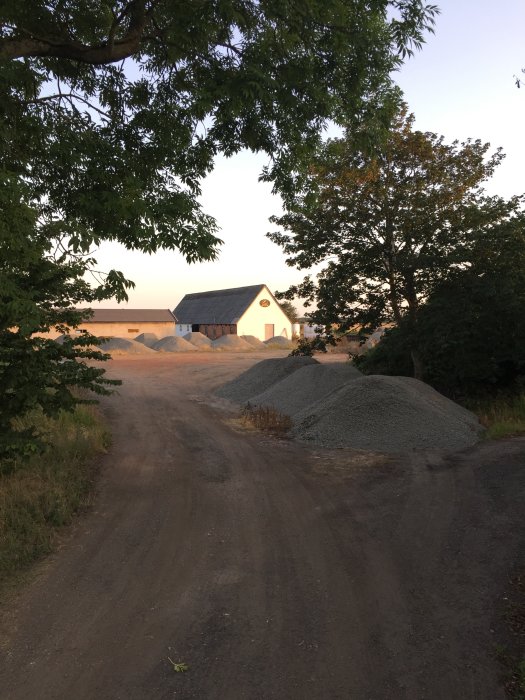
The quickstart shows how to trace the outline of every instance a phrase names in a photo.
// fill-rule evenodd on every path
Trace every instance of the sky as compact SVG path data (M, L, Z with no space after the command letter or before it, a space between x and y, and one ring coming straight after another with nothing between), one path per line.
M520 68L525 68L525 0L433 0L442 10L436 21L435 35L428 35L426 43L394 76L416 118L415 128L444 135L447 142L470 137L491 143L491 152L501 145L507 156L486 186L487 193L508 197L525 192L525 85L517 90L514 76L522 76ZM265 156L242 152L230 159L218 158L214 170L204 182L201 200L204 210L216 218L223 243L218 261L189 265L179 253L165 251L152 255L127 251L119 244L104 244L96 254L99 269L118 268L137 285L129 294L128 308L174 308L186 293L264 283L273 291L281 291L302 279L305 273L286 266L283 251L264 236L275 228L268 220L270 216L281 212L281 200L271 192L271 185L259 182L258 177L267 160ZM107 308L117 306L113 300L99 304ZM299 300L295 305L302 312L302 306Z

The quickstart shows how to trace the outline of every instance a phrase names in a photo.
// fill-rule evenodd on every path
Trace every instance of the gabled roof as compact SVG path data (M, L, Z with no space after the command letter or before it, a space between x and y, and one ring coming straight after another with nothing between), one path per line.
M236 324L248 308L263 289L267 290L269 297L274 297L264 284L250 286L189 294L185 295L174 311L178 323L187 324Z
M168 309L133 309L124 308L120 309L93 309L93 316L82 323L156 323L176 323L176 319L172 312Z

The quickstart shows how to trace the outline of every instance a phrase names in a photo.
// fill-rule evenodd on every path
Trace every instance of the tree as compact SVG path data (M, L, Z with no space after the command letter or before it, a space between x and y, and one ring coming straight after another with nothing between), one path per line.
M418 348L425 368L424 379L442 392L457 398L469 397L523 389L525 375L525 215L495 226L488 236L481 236L474 244L471 267L453 271L449 277L437 286L420 310L417 327ZM403 323L386 334L381 343L358 360L358 365L365 373L405 375L410 373L410 359L407 340L407 329Z
M423 40L424 31L431 30L437 9L418 0L291 0L283 4L282 0L108 0L86 3L69 0L5 0L0 10L0 199L5 207L0 229L0 298L4 311L0 328L0 373L11 400L4 404L0 425L9 443L13 416L25 413L13 400L24 374L14 370L12 347L32 358L32 381L42 387L41 400L60 385L63 359L84 359L79 345L61 349L32 341L33 334L64 323L64 316L41 306L44 298L62 310L61 298L77 305L115 294L123 300L129 283L120 272L112 270L100 280L91 250L104 240L120 241L125 247L151 253L163 248L180 250L189 262L215 259L220 242L215 222L199 205L200 184L218 153L233 154L244 148L269 154L269 165L262 174L286 199L293 191L300 171L327 121L359 120L372 112L380 124L397 98L388 74ZM82 281L89 270L98 278L88 286ZM17 275L27 282L26 288L16 283ZM71 406L71 396L62 405Z
M291 301L287 300L279 300L279 305L283 311L292 323L297 323L299 320L299 316L296 308Z
M315 281L308 275L302 284L290 288L284 295L289 299L299 294L309 303L316 302L317 310L309 315L313 321L327 326L339 321L341 331L359 325L364 333L392 321L414 331L422 302L455 270L471 264L474 241L484 235L489 236L495 224L509 220L520 211L523 198L516 197L508 201L485 195L482 185L491 175L504 156L499 149L488 157L489 145L470 139L463 143L445 144L442 136L413 130L414 118L403 105L384 142L376 152L361 148L353 133L322 146L312 165L305 190L294 198L283 216L272 219L285 230L268 234L288 255L287 263L303 270L321 262L326 264ZM414 333L409 343L415 375L422 376L423 372Z

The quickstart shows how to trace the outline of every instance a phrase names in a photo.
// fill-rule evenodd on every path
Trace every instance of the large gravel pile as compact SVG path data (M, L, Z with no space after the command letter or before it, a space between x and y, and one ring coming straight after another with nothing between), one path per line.
M349 447L390 452L401 452L414 449L435 448L451 451L467 447L477 441L481 428L476 416L443 396L424 383L412 378L374 375L355 379L295 415L293 433L298 439L329 447Z
M275 408L278 412L293 417L298 413L347 383L363 376L355 367L347 363L329 363L323 364L317 363L301 367L288 376L269 387L266 391L250 398L249 403L254 406L267 406Z
M262 341L255 336L251 335L243 335L239 336L248 343L254 348L258 350L266 350L267 348L263 341Z
M134 339L138 342L142 343L151 349L159 339L155 333L141 333Z
M239 336L231 334L221 336L212 342L212 349L220 351L248 352L253 351L253 347Z
M273 385L306 365L319 364L316 360L310 357L288 357L284 358L270 359L261 361L234 379L222 386L216 391L217 395L239 404L243 404L253 397L259 395Z
M263 342L268 348L285 349L292 349L296 346L292 341L287 338L283 336L275 336L270 339Z
M112 337L100 345L100 350L104 352L108 352L112 355L139 354L150 354L154 352L154 350L141 343L134 340L116 337Z
M172 336L167 336L158 341L154 346L154 350L161 352L194 352L198 349L182 337Z
M203 334L199 332L190 332L183 336L185 340L196 346L199 350L212 350L212 340Z

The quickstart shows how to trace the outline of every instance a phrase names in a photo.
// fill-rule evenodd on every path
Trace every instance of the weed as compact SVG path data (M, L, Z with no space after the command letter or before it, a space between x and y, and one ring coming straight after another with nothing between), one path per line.
M168 659L172 665L175 672L185 672L189 670L189 668L188 664L181 662L174 662L169 656Z
M501 395L493 398L474 401L466 402L466 406L478 416L482 425L486 428L486 438L492 439L496 439L525 433L525 394L521 394L517 396L509 396Z
M288 416L279 412L274 407L260 406L253 406L248 403L244 408L241 417L241 421L244 425L249 424L260 430L282 435L286 433L292 428L293 424L292 419Z
M104 452L108 444L108 435L94 406L80 406L72 413L63 412L54 420L46 417L37 410L31 416L32 423L44 437L47 446L43 453L33 455L29 459L11 462L6 466L0 462L0 583L5 583L23 570L34 560L52 550L57 529L70 523L75 513L89 504L96 473L96 465L93 458L97 453Z

